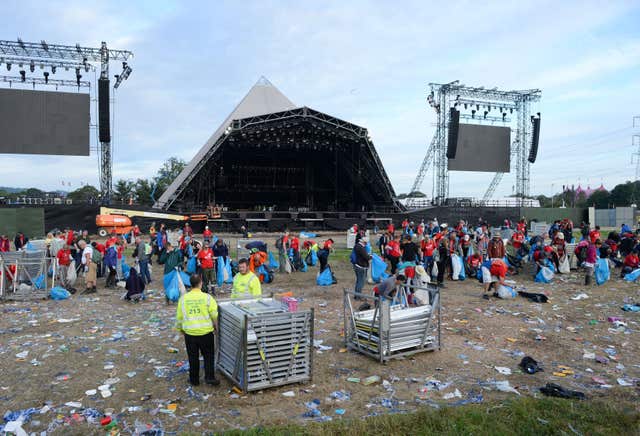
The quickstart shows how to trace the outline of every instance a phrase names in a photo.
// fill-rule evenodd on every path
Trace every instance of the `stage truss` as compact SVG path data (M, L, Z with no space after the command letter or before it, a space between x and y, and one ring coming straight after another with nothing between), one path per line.
M433 165L434 187L434 204L442 205L447 202L449 191L449 179L448 160L446 155L450 113L450 107L460 110L460 119L470 123L485 124L508 125L512 126L511 160L516 166L516 194L521 204L529 195L530 173L530 164L528 157L531 145L532 124L530 119L533 104L541 99L541 89L501 91L496 88L488 89L481 87L469 87L456 81L446 84L430 83L429 105L436 111L437 117L436 130L412 187L410 194L419 191L429 170ZM483 198L483 202L490 200L505 173L496 173ZM415 205L415 198L410 197L406 206L410 208ZM497 112L501 116L494 116Z
M39 43L33 42L24 42L19 37L16 41L0 40L0 64L5 64L8 72L14 64L19 67L28 66L31 74L35 72L37 65L41 70L48 67L53 75L58 68L66 70L75 69L76 73L76 81L49 79L49 71L43 73L44 78L26 78L26 70L21 71L22 77L16 76L0 76L0 81L12 83L28 83L34 85L45 85L74 87L90 87L90 83L81 79L81 71L88 72L95 69L91 62L100 64L100 80L109 80L109 61L123 61L123 70L121 74L116 76L116 82L114 88L118 87L122 81L126 79L132 71L126 61L133 57L133 53L126 50L108 49L106 42L102 42L100 48L81 47L78 43L74 46L68 45L50 44L43 40ZM99 165L101 200L103 204L109 204L112 192L112 158L111 141L106 142L100 141Z

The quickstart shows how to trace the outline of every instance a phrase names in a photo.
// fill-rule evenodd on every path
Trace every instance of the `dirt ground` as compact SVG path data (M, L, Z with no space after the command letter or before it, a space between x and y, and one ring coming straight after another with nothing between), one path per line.
M262 286L264 292L292 291L301 300L300 308L315 308L315 336L333 349L314 353L313 382L276 388L246 395L235 394L224 377L220 387L188 388L187 375L180 367L186 360L183 339L172 329L176 307L165 305L161 268L155 263L149 299L137 305L120 300L120 291L104 290L104 279L99 280L98 293L88 297L77 295L66 301L1 302L0 345L0 413L34 408L38 410L23 427L26 431L62 434L105 434L98 421L104 413L112 415L122 435L146 429L162 429L169 434L192 432L197 433L319 419L338 419L415 410L425 404L435 407L496 400L515 395L541 395L537 389L550 381L591 396L616 398L620 391L635 398L640 394L640 345L638 341L640 314L621 311L623 304L640 301L639 286L619 280L617 270L605 286L584 288L580 272L559 276L548 286L534 283L528 271L512 278L522 290L551 293L547 304L532 303L520 297L513 300L483 300L481 286L477 281L447 282L442 292L442 349L382 365L368 357L343 350L342 288L354 286L354 274L348 261L330 261L339 284L329 287L315 286L317 267L306 273L277 274L274 283ZM533 357L545 370L534 375L523 374L517 366L524 354ZM366 386L346 380L351 377L364 378L376 374L387 382ZM322 417L305 417L306 403L319 400ZM506 380L517 392L498 392L493 382ZM89 391L110 383L112 395L107 398ZM350 393L350 400L334 401L330 393L342 390ZM274 235L254 235L273 244ZM513 374L503 375L494 367L507 367ZM577 300L571 298L584 292L589 298ZM611 317L620 318L624 324L607 321ZM338 246L345 247L343 235ZM282 395L292 390L293 397ZM555 375L565 369L565 376Z

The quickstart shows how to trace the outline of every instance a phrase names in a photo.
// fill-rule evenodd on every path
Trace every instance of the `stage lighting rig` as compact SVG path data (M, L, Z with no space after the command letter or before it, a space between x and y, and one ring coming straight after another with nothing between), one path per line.
M21 77L21 81L24 82L26 81L26 71L24 70L22 70L19 72Z
M45 71L43 74L45 79L45 84L48 84L49 79L49 75L50 73Z
M132 68L126 63L128 62L122 62L123 70L121 74L119 75L115 75L116 81L114 85L114 89L117 89L124 80L127 80L132 71Z

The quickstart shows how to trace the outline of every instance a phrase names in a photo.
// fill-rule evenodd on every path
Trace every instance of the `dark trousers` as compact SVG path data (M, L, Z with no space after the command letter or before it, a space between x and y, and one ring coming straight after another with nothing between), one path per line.
M215 282L214 268L202 268L202 272L201 270L203 281L203 288L202 290L207 293L211 292L209 286L214 284Z
M392 256L388 256L391 266L391 273L392 275L396 273L398 262L399 264L399 257Z
M109 266L108 268L109 270L108 275L106 281L106 287L108 288L112 288L116 287L116 276L117 274L116 267L113 267Z
M151 283L151 276L149 270L149 261L145 259L141 259L140 261L139 259L140 274L144 280L145 284L147 284Z
M194 336L184 333L187 354L189 363L189 380L191 384L195 385L199 384L199 356L201 353L204 359L205 381L207 382L215 380L214 353L215 349L213 332L200 336Z
M444 282L444 277L446 268L450 265L450 259L451 258L447 257L437 262L438 267L437 282L440 284Z
M319 249L317 255L318 253L318 258L320 265L320 271L322 272L326 268L328 264L329 250L323 249Z

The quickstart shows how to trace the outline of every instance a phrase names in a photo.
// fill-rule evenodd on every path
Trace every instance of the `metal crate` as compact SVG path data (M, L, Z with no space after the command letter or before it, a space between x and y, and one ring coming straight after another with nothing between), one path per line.
M223 300L218 301L219 309L219 328L217 368L223 374L234 384L244 392L254 391L276 386L310 381L312 377L313 353L312 345L314 316L313 309L305 311L289 312L286 306L271 297L263 299Z
M344 289L344 326L346 347L378 360L382 363L394 358L398 358L425 351L441 349L440 306L440 293L438 288L430 285L426 287L418 286L404 285L399 287L394 299L390 300L368 295L359 294L360 297L374 308L360 311L354 309L351 297L355 296L355 292ZM429 292L430 305L410 307L406 304L408 292L418 289Z
M0 299L14 300L43 299L47 298L50 290L49 281L47 275L49 260L46 256L46 251L26 251L6 252L0 253ZM44 276L43 286L38 288L33 284L39 276ZM23 286L28 284L28 289Z

